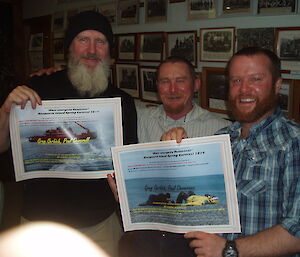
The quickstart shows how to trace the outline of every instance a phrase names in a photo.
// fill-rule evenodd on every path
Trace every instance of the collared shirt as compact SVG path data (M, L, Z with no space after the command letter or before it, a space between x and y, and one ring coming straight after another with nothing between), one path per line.
M195 104L194 104L192 110L182 118L175 120L167 116L162 105L158 106L159 107L144 108L137 111L138 117L138 139L140 143L160 141L161 136L166 132L172 128L177 127L182 127L187 131L187 136L191 138L196 137L207 136L212 135L218 130L227 126L231 124L231 122L227 120L220 118L216 116L212 113L206 110Z
M221 134L229 133L231 141L234 166L237 188L242 234L237 234L227 235L230 239L242 236L251 235L260 231L271 227L277 224L281 224L289 233L300 238L300 126L297 124L284 118L278 107L273 114L251 128L249 136L244 138L240 138L241 132L241 125L238 121L234 123L229 127L216 133Z

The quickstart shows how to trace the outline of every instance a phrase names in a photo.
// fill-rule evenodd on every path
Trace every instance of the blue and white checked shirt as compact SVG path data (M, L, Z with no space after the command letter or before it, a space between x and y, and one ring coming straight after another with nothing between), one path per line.
M225 236L231 239L254 234L260 231L271 227L277 224L281 224L289 233L300 238L300 126L284 118L279 107L273 114L266 119L252 127L249 136L242 139L240 137L241 129L241 125L238 121L226 128L220 130L216 134L230 134L236 182L242 233L240 234L229 234ZM296 254L295 256L300 256L300 254Z

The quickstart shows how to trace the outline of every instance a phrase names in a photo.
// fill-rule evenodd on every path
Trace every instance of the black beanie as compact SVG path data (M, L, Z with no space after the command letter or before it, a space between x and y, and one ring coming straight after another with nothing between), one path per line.
M113 34L112 30L111 25L107 18L98 12L94 11L85 11L78 14L71 18L69 25L66 31L65 40L65 49L68 51L71 44L74 38L81 32L85 30L95 30L100 32L104 35L105 35L109 43L110 51L112 51L113 45Z

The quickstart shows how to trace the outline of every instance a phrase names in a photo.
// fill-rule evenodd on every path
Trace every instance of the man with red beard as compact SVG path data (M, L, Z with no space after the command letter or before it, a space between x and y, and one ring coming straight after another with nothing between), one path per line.
M9 129L8 124L10 108L13 103L23 106L30 100L33 108L43 100L77 99L94 98L121 97L122 108L123 140L124 144L137 143L136 111L133 99L126 93L108 83L110 56L110 52L113 46L113 35L110 23L102 14L92 11L88 11L77 14L71 21L66 32L65 45L68 52L68 68L47 76L33 77L28 81L27 86L18 86L9 94L0 110L0 128L1 132L0 143L0 152L6 151L9 147ZM22 218L29 221L40 220L46 220L64 223L79 229L95 241L111 256L117 256L117 244L122 232L119 221L115 213L117 206L106 179L85 180L77 179L43 179L28 180L24 182L24 196L22 212Z
M300 125L286 119L277 105L277 99L282 81L280 73L280 61L274 53L268 50L254 47L249 47L239 51L232 57L227 66L229 82L229 100L233 116L237 121L230 126L221 130L216 134L229 134L231 139L233 159L237 188L241 226L242 232L238 234L229 234L217 235L198 231L186 233L185 238L191 240L190 247L194 249L196 256L226 257L287 256L300 257L300 133ZM167 139L184 138L184 129L177 128L175 137L171 132L166 137Z

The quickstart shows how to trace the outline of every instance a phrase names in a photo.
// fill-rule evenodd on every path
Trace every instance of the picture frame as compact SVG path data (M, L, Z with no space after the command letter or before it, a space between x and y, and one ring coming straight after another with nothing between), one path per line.
M167 20L167 13L168 1L166 0L145 0L144 4L145 14L145 23L154 22L166 22Z
M139 10L140 4L138 0L128 0L126 1L119 1L117 11L117 21L118 25L127 24L138 24L139 22Z
M138 64L124 63L117 63L116 65L115 63L116 79L116 83L117 87L121 89L131 95L131 96L135 98L139 98L140 97L139 76L139 66Z
M222 28L200 28L200 61L207 61L226 62L230 59L234 52L235 44L234 45L235 39L235 27L226 27Z
M121 34L117 35L117 55L119 60L134 60L136 59L136 55L137 41L136 43L137 34L133 33L130 33L126 34Z
M276 28L276 39L275 48L277 56L281 59L281 69L284 70L300 70L300 51L299 53L300 45L300 27L288 27L286 28Z
M36 34L31 34L30 36L29 51L42 51L43 49L43 33L34 33Z
M273 15L280 14L288 14L295 13L296 9L296 0L284 1L263 0L258 0L257 11L258 14L266 15L267 14Z
M28 52L29 62L29 67L30 73L32 73L40 70L43 69L43 51L30 51Z
M156 80L157 67L151 66L140 66L140 74L141 84L140 82L141 88L141 100L155 103L159 103L161 102L158 95L158 92Z
M116 24L117 16L116 10L117 8L116 2L107 2L109 3L104 3L99 6L98 9L100 12L102 14L108 19L112 26Z
M246 47L255 46L267 49L274 51L275 33L275 29L273 28L248 28L246 29L237 29L236 44L236 51L238 51L243 48Z
M283 79L281 89L279 90L278 99L278 103L285 117L289 119L292 119L293 105L293 94L294 84L294 80L290 79Z
M138 45L137 49L138 49L137 59L140 61L160 62L162 60L163 56L165 37L165 36L164 32L147 32L143 33L139 33L138 36Z
M64 38L54 38L53 41L53 59L56 60L63 60L65 59L64 46L65 41Z
M173 55L183 57L190 61L196 68L197 66L197 32L198 31L195 30L191 31L187 31L171 32L167 32L166 41L166 55L167 57Z
M200 93L201 101L201 107L213 112L225 114L229 113L227 105L228 105L228 91L229 87L228 82L226 78L225 72L225 68L215 67L203 67L202 72L202 78L201 95Z
M222 6L223 14L243 13L249 13L251 10L251 1L249 0L239 1L227 0L223 0Z
M216 16L216 1L214 0L188 0L187 5L187 6L188 19L198 19L215 18Z
M65 27L66 27L65 24L65 13L63 12L57 12L53 14L52 19L52 30L55 34L55 32L60 32L64 31Z

